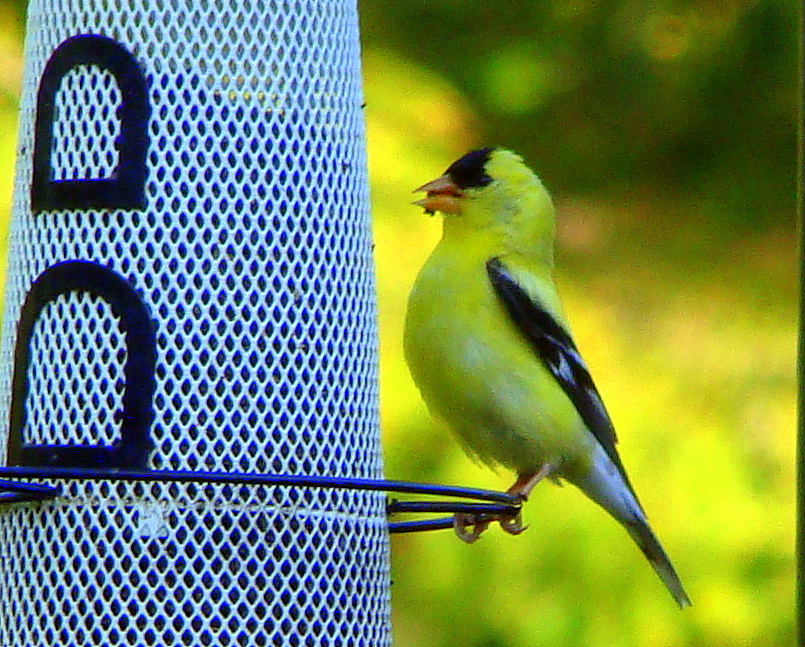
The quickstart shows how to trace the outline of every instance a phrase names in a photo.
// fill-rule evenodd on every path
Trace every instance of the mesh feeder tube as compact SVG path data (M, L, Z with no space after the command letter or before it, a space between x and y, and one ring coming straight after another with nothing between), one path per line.
M54 469L211 471L381 479L382 469L377 419L375 310L356 8L354 2L239 3L130 1L99 6L76 0L31 0L29 10L0 366L0 446L4 465ZM62 496L35 504L8 504L0 507L0 645L389 645L388 538L383 492L305 487L139 480L53 479Z

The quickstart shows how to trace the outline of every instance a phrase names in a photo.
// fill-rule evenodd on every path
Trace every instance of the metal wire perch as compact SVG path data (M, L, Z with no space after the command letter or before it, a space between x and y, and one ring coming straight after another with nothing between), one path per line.
M174 482L219 485L285 486L380 491L464 499L471 501L406 501L390 500L387 505L387 514L447 514L462 513L484 515L506 514L516 516L522 503L517 497L501 492L472 488L391 480L295 475L260 474L235 472L104 469L58 467L4 466L0 470L0 504L38 502L62 496L58 486L15 481L6 479L37 479L107 481ZM395 522L389 521L388 528L390 533L415 532L448 528L452 526L452 518L442 518Z

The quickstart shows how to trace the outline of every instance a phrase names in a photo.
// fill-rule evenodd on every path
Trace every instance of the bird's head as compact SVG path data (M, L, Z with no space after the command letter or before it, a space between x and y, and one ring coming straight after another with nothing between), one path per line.
M445 226L462 230L469 228L501 233L509 246L529 248L539 241L553 245L554 210L549 196L541 181L524 163L520 156L504 148L484 148L469 152L449 166L444 174L418 188L415 192L426 192L426 197L415 202L429 213L440 212L446 216Z

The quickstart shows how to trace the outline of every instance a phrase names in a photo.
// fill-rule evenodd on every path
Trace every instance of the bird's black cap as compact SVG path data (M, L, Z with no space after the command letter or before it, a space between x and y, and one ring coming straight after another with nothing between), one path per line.
M483 148L471 151L456 161L447 169L446 173L457 186L462 189L483 187L492 182L492 178L485 172L485 166L491 155L493 148Z

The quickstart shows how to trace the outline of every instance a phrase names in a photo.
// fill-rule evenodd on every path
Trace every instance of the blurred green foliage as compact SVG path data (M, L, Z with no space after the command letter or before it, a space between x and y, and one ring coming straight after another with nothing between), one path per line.
M797 127L797 4L791 0L710 0L706 1L564 0L493 2L486 0L365 0L360 3L381 334L381 400L387 476L504 489L511 478L472 464L427 413L403 363L400 341L405 302L416 273L439 236L440 223L410 206L411 189L441 173L452 160L476 145L503 144L524 154L552 191L559 213L557 276L576 337L618 428L622 456L655 528L683 578L695 606L680 613L623 530L572 487L539 486L523 511L529 531L515 539L493 528L475 546L462 545L449 531L392 538L394 644L407 647L520 647L524 645L630 647L794 645L794 424L796 319L795 150ZM10 201L24 3L0 2L0 208L4 235Z
M415 65L430 69L451 80L481 119L483 141L512 145L541 168L546 185L562 192L617 190L621 182L645 182L666 190L697 191L720 204L728 204L733 219L763 226L771 207L793 213L794 154L797 117L797 3L790 0L731 0L642 2L638 0L558 0L497 3L480 0L415 0L393 3L368 0L361 4L363 35L367 48L391 49Z
M394 628L397 645L495 647L528 645L675 646L794 645L794 470L796 303L797 4L793 2L638 2L626 0L491 3L453 0L361 2L367 111L380 310L382 414L388 476L505 489L511 478L472 464L425 411L402 360L400 342L406 297L417 271L438 238L440 223L409 206L410 190L442 172L455 157L478 145L503 144L524 154L552 190L559 213L557 276L578 342L618 427L622 455L655 527L686 583L695 607L680 613L620 527L572 488L539 487L524 509L529 531L515 539L493 529L476 545L464 546L448 533L392 538Z

